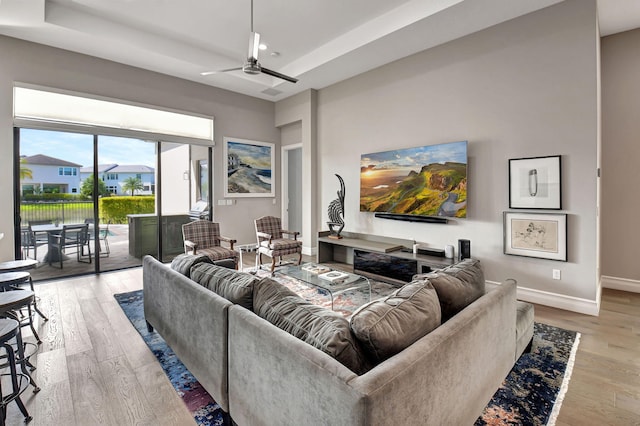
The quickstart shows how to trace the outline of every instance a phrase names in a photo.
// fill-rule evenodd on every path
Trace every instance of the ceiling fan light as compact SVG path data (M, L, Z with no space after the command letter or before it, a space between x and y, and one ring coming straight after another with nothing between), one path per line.
M262 44L259 45L259 50L267 50L268 46L267 45L262 43Z

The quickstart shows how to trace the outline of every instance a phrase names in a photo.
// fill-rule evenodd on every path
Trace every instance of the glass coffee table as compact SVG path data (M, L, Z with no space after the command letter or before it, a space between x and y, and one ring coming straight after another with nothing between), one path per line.
M278 273L288 276L309 285L326 291L331 296L331 303L332 311L334 308L334 300L337 296L346 292L353 292L363 296L363 303L368 303L371 299L371 285L369 279L360 275L338 271L326 266L313 263L303 263L305 264L285 267L277 270ZM323 278L322 274L338 273L336 281L331 281Z

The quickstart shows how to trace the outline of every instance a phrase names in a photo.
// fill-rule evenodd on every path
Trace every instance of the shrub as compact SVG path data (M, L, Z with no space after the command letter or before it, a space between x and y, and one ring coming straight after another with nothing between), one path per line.
M127 224L127 214L146 214L155 212L155 196L112 196L99 199L99 210L102 217L111 221L111 223L116 223Z
M51 193L29 194L22 194L22 201L53 201L76 200L87 200L90 199L79 194L61 193Z

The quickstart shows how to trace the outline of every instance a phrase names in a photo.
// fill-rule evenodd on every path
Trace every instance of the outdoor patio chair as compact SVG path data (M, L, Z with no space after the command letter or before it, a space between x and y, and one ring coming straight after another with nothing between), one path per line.
M28 222L28 226L34 240L38 245L42 245L47 244L48 240L46 233L34 233L31 227L37 225L48 225L53 224L53 220L49 219L45 219L43 220L31 220Z
M277 257L279 260L278 265L283 263L282 256L293 254L298 254L297 264L300 265L302 258L302 242L296 239L300 232L294 231L282 230L280 217L266 216L255 220L255 226L258 246L257 251L257 267L262 268L262 254L272 257L271 274L274 275ZM284 237L285 234L293 237L293 239Z
M49 248L48 259L48 264L50 265L58 259L61 270L63 267L63 256L66 252L67 247L75 247L77 256L77 262L91 263L91 254L89 230L89 224L82 224L80 225L64 225L62 230L58 233L48 233L48 244ZM85 246L88 252L85 255ZM57 259L55 258L57 254Z
M226 237L220 235L220 230L219 223L212 222L207 220L198 220L182 225L185 254L206 254L212 261L227 259L232 259L235 264L235 268L238 269L238 261L239 253L232 248L237 240ZM231 246L228 248L220 246L223 241Z
M42 242L38 243L34 234L29 226L21 226L21 239L22 259L30 258L29 254L31 249L33 249L33 255L32 259L37 260L37 251L38 245L42 245L47 242Z
M111 224L111 220L107 220L101 219L100 222L98 234L100 254L100 257L109 257L110 253L110 249L108 240L109 232L109 225ZM94 231L90 226L89 232L89 236L91 240L95 240L95 235ZM93 218L84 219L86 224L93 225L95 222ZM103 251L102 246L105 246Z

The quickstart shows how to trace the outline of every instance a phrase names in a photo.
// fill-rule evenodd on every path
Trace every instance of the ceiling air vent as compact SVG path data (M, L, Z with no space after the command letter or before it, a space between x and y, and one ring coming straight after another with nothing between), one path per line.
M261 93L272 96L275 96L280 94L284 92L277 90L273 88L270 88L263 90Z

